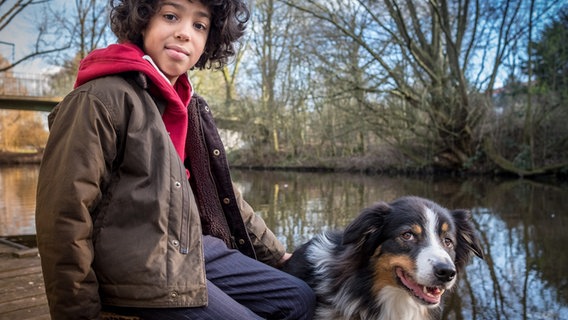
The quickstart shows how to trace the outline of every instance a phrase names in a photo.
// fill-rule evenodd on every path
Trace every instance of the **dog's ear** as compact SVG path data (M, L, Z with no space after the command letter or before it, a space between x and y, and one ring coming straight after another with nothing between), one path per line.
M471 215L470 211L460 209L451 211L455 223L457 228L456 262L456 267L460 270L468 263L473 254L474 254L483 260L484 256L475 227L471 219Z
M376 236L381 230L384 223L384 218L390 211L390 206L384 202L379 202L369 207L364 209L346 228L343 234L342 245L361 243L363 243L374 235Z

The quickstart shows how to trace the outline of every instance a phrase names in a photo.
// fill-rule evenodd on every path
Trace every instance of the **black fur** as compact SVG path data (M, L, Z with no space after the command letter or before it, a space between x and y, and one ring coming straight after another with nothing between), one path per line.
M448 210L429 200L417 197L402 197L390 203L380 202L363 210L342 232L338 231L318 235L298 248L284 266L285 271L306 281L315 291L319 302L318 319L403 319L392 312L384 312L390 305L381 305L373 287L377 281L377 266L383 254L399 255L410 261L415 261L423 248L417 245L420 235L414 235L417 241L401 241L401 234L407 234L409 226L425 226L427 217L424 213L427 208L434 212L437 221L448 226L450 230L443 240L451 239L452 246L446 249L447 255L452 261L458 275L473 255L483 258L477 235L468 210ZM420 319L436 319L440 314L440 307L428 307L415 307L423 313ZM397 285L393 279L388 285L392 287L398 286L408 290L409 301L413 301L411 287L404 287L399 277ZM398 308L402 309L399 298L396 303ZM396 274L393 268L392 275L394 279ZM419 288L425 288L420 284L416 284ZM398 294L406 292L401 289Z

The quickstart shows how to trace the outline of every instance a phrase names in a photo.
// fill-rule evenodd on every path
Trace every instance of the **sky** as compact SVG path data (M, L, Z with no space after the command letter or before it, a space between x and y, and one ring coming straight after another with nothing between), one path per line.
M44 11L45 4L30 5L16 17L4 30L0 31L0 54L12 62L18 60L33 51L33 47L37 34L37 21L41 18ZM24 73L46 73L56 71L57 67L52 66L46 61L39 58L26 61L15 67L12 71ZM73 6L74 2L67 0L48 0L50 5L54 8L58 9ZM16 0L9 0L0 7L0 16L13 6Z
M33 46L35 42L37 34L35 21L37 21L43 12L44 4L30 5L20 13L7 27L0 31L0 54L12 62L21 58L33 51ZM34 60L24 62L14 68L13 72L32 73L41 73L48 72L54 68L45 61L40 59L32 59ZM61 8L72 3L64 0L51 0L50 5ZM13 7L15 0L10 0L0 7L0 15L4 14L7 10Z

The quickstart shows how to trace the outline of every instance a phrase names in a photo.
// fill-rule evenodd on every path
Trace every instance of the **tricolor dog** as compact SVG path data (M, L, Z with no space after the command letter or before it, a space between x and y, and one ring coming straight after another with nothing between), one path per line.
M341 232L329 232L318 235L297 249L285 266L284 270L306 281L314 290L318 298L318 306L315 319L326 320L368 319L387 320L432 320L441 317L441 303L443 295L455 285L457 277L473 255L483 258L475 228L468 210L449 210L429 200L417 197L402 197L390 203L380 202L365 209Z

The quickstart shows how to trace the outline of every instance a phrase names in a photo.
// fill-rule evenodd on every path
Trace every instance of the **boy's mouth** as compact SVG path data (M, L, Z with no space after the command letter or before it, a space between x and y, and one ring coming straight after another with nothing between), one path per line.
M166 46L167 51L168 50L171 50L176 52L180 54L182 54L186 56L189 56L190 54L186 49L180 46L176 45L170 45Z

